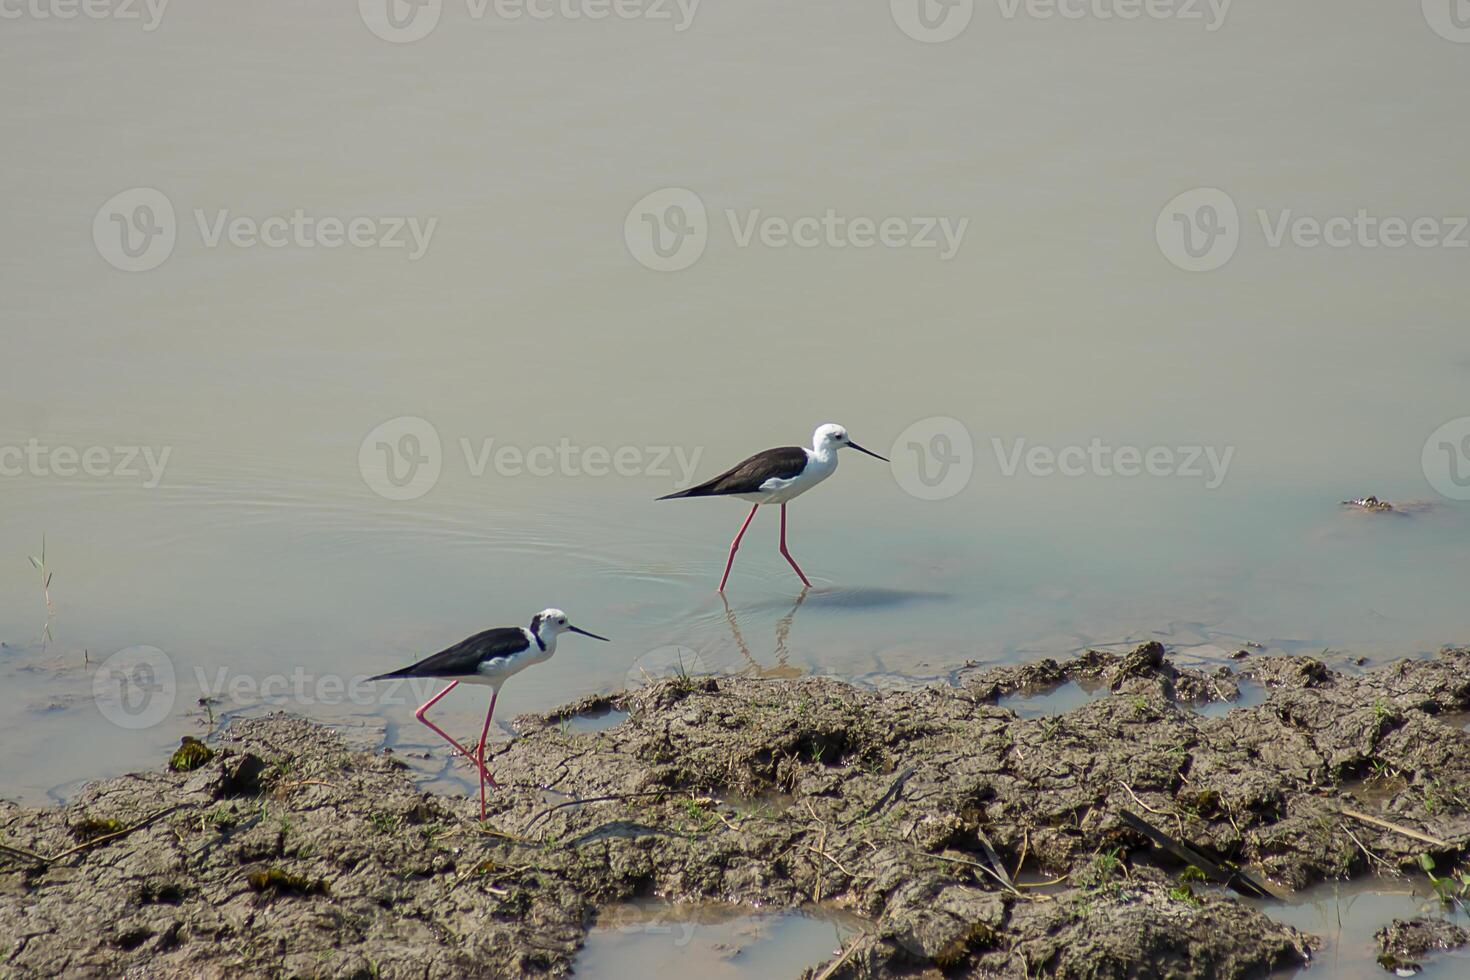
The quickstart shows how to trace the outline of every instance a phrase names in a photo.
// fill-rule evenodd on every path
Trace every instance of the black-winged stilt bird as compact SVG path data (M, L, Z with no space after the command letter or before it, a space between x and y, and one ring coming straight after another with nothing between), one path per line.
M572 632L604 641L608 639L571 625L565 612L556 608L547 608L534 616L528 627L509 627L488 629L409 666L371 678L375 681L404 678L436 678L449 680L450 684L415 711L416 718L446 740L478 767L482 818L486 817L485 785L499 786L484 767L485 743L500 687L508 678L531 666L548 660L554 655L559 633ZM492 696L478 748L478 758L426 717L426 711L461 683L490 686Z
M731 544L726 567L717 591L723 592L739 545L759 506L766 504L779 504L781 508L780 551L808 588L811 584L786 547L786 503L833 475L837 466L837 451L843 447L849 447L885 462L885 458L852 442L845 427L829 423L820 426L814 431L812 447L784 447L769 449L754 455L705 483L657 499L661 500L687 497L730 496L753 503L751 510Z

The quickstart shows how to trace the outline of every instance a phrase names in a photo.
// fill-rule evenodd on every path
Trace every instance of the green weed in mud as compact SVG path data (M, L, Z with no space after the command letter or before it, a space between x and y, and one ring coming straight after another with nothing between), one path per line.
M1203 902L1194 892L1192 887L1188 884L1182 884L1169 890L1168 894L1172 900L1187 904L1198 906L1202 906Z
M208 813L200 816L200 830L204 831L210 827L222 831L234 825L238 821L232 809L225 805L221 804Z
M1424 811L1431 817L1450 809L1462 810L1466 808L1464 798L1452 790L1446 788L1441 780L1437 778L1431 778L1421 789Z
M273 867L247 875L247 883L252 890L261 893L304 895L325 894L329 891L324 879L311 880L302 875L291 873L277 867Z
M384 812L373 813L369 818L369 823L379 834L392 835L398 828L398 819L395 815Z
M685 815L695 823L699 831L703 833L710 833L718 824L718 819L710 807L715 802L706 798L697 798L689 797L680 800L679 804Z
M124 829L124 825L118 820L110 818L95 818L89 817L79 821L71 826L71 833L74 839L81 843L86 843L101 837L120 832Z
M1109 898L1118 898L1121 894L1121 879L1126 873L1126 869L1121 859L1121 848L1114 848L1096 853L1090 864L1081 874L1080 883L1089 894L1102 894Z
M1434 873L1437 865L1432 856L1426 853L1420 855L1419 862L1440 902L1445 906L1464 906L1470 897L1470 871L1463 868L1451 872L1448 876L1440 877Z
M179 748L172 754L168 766L171 771L181 773L194 771L206 764L214 757L214 752L193 736L185 736L181 739Z

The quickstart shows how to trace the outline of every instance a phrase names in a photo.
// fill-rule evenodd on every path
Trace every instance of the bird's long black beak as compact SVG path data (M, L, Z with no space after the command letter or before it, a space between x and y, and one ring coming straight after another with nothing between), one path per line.
M572 625L568 625L566 630L595 639L609 642L609 638L595 634Z
M885 462L889 462L888 459L857 444L849 440L848 446L860 452Z

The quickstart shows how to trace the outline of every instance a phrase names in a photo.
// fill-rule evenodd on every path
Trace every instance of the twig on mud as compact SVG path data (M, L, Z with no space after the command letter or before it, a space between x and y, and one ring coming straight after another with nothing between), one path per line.
M814 846L807 844L806 848L829 861L845 874L854 879L865 878L872 878L872 875L858 873L851 871L830 855Z
M1382 828L1387 829L1434 846L1447 849L1453 847L1450 843L1421 832L1412 829L1341 805L1338 810L1344 815Z
M520 874L533 869L528 865L509 867L494 867L492 858L485 858L457 877L453 883L456 887L465 881L477 875L493 875L495 880ZM508 894L506 890L496 889L491 886L485 885L487 889L501 895Z
M829 980L870 938L868 934L864 933L856 937L835 961L828 965L814 980Z
M661 790L619 794L610 794L599 796L575 799L556 804L536 813L527 823L525 829L528 830L543 818L558 810L569 807L592 803L621 801L638 798L672 795L673 791L666 789Z
M1133 790L1127 783L1120 780L1119 784L1138 805L1152 814L1159 816L1171 817L1176 820L1179 837L1184 837L1184 827L1182 817L1175 811L1161 811L1150 806L1139 798Z
M1017 888L1041 888L1053 886L1069 880L1071 874L1065 874L1059 877L1046 881L1027 883L1018 883Z
M0 849L48 864L57 862L78 853L128 835L153 823L162 817L182 808L185 804L174 804L155 813L132 825L117 831L93 838L53 856L47 856L10 845L0 844Z
M1348 828L1345 825L1342 829L1355 843L1369 860L1370 866L1375 862L1391 870L1394 866L1389 862L1372 853L1354 833Z
M282 791L304 786L315 785L334 788L336 784L320 780L308 779L294 781L282 784L276 787L277 790Z
M817 853L824 854L827 835L827 824L817 816L810 800L804 800L803 802L812 818L821 828L818 842L815 849ZM817 867L817 881L815 886L814 903L818 904L822 901L824 877L820 863Z
M33 851L7 844L0 843L0 850L12 855L44 863L48 863L50 859Z
M926 856L942 862L952 863L979 869L987 873L1006 889L1016 896L1025 897L1016 887L990 867L977 861L937 854L926 854Z
M528 838L518 836L481 825L477 830L480 834L496 837L520 844L529 845L535 844L536 842Z
M1015 870L1012 874L1013 879L1018 878L1022 871L1029 847L1029 828L1023 828L1023 839L1020 851L1020 855Z
M917 767L911 766L900 772L882 796L859 815L847 821L841 826L845 829L860 821L872 816L896 798L905 783L916 771Z

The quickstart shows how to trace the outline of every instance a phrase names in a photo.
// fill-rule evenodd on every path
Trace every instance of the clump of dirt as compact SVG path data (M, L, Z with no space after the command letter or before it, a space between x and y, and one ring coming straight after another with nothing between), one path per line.
M1393 868L1413 872L1426 852L1443 868L1459 866L1470 843L1470 735L1437 717L1470 707L1470 650L1347 678L1308 658L1260 658L1246 672L1270 689L1265 703L1217 717L1200 717L1187 704L1232 694L1235 676L1175 668L1156 644L1121 657L1105 654L965 675L957 686L878 693L829 679L683 678L517 720L522 736L496 748L489 763L501 786L482 825L476 800L423 794L394 757L351 752L333 733L286 715L236 723L199 769L135 775L92 784L62 810L0 806L0 972L21 977L71 973L141 976L521 977L565 974L598 909L641 896L781 908L817 903L850 910L871 922L826 976L972 975L1238 977L1304 963L1314 941L1217 891L1193 888L1200 872L1152 843L1129 819L1140 817L1220 868L1240 867L1290 887ZM1087 676L1116 692L1056 717L1024 719L992 702L1033 678L1042 683ZM598 732L570 732L559 721L591 707L629 712L626 721ZM120 828L80 842L73 827L112 820Z
M1429 953L1462 947L1470 943L1470 931L1443 919L1418 917L1408 920L1395 920L1388 926L1375 932L1375 938L1381 950L1379 962L1386 970L1418 972L1419 966L1415 961Z

